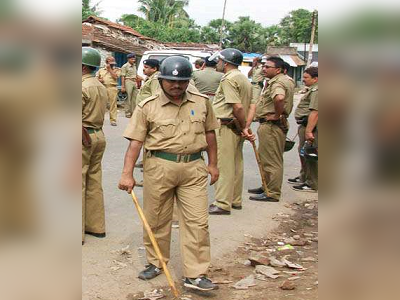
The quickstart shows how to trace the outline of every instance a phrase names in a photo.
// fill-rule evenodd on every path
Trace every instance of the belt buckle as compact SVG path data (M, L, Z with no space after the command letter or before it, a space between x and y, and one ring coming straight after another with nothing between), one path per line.
M183 159L184 157L183 162L188 163L190 160L190 156L192 155L188 154L186 155L185 156L184 154Z
M177 154L176 162L178 163L181 162L181 156L182 158L181 154Z

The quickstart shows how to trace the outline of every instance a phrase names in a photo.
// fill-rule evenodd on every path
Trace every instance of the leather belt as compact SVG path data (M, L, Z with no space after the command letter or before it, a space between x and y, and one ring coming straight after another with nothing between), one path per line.
M86 128L85 126L85 130L86 129L88 133L93 133L103 130L100 128L101 129L91 128Z
M175 154L162 151L154 150L149 152L152 154L150 155L170 161L177 162L177 163L182 162L187 163L201 158L202 157L202 153L201 151L196 153L188 154Z
M204 95L211 96L215 96L217 94L213 93L207 93Z
M231 118L219 118L221 125L227 125L233 121L233 119Z

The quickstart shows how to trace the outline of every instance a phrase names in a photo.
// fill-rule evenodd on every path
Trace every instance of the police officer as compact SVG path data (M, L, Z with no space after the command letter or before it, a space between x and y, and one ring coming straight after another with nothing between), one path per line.
M159 61L155 59L148 59L143 62L144 67L143 68L143 72L147 77L143 85L139 91L139 94L137 95L136 102L138 104L143 100L156 94L159 90L159 84L158 80L159 70Z
M106 145L104 134L102 130L108 97L106 89L93 74L100 65L101 57L98 51L89 47L82 47L82 117L83 135L82 158L82 245L84 241L84 234L86 233L100 238L105 236L105 216L102 183L102 174L101 163Z
M117 85L117 81L121 73L121 69L116 67L115 57L110 56L106 58L106 64L104 68L100 69L97 73L98 80L106 87L108 95L108 99L110 108L109 110L110 114L110 122L112 126L117 126L117 96L118 92Z
M126 102L126 106L125 115L126 117L130 118L136 105L136 98L138 91L136 81L138 79L136 65L135 66L136 58L136 53L131 53L127 55L128 62L123 65L121 69L121 92L127 92L128 97Z
M243 55L238 49L227 48L209 58L212 60L216 57L218 57L217 71L225 73L222 78L213 103L213 107L216 115L219 120L221 127L216 131L218 148L218 166L220 173L220 177L215 188L215 202L209 206L209 213L215 215L229 215L232 208L240 210L242 206L243 170L243 137L248 137L248 129L252 121L252 114L248 112L255 109L255 104L251 102L251 85L247 78L237 69L243 60Z
M118 188L131 192L135 184L133 169L143 143L146 150L146 158L144 162L144 214L158 242L164 258L168 262L170 255L171 225L175 195L179 214L181 250L184 268L185 287L203 290L211 290L216 287L206 276L210 263L210 244L208 228L207 199L207 175L211 173L211 184L215 183L218 178L216 140L214 130L218 128L218 123L214 115L211 104L206 96L187 90L193 67L188 60L179 56L173 56L165 59L161 64L158 78L162 89L159 94L146 99L139 103L124 134L130 142L125 158L124 168ZM152 279L161 273L161 266L148 235L144 231L144 242L149 265L139 274L139 278L145 280ZM208 168L202 157L202 151L208 151Z
M251 78L253 102L257 102L264 86L264 83L265 77L263 73L262 67L262 57L260 56L253 59L252 67L248 73L248 77Z
M304 146L306 141L314 147L318 147L318 132L317 128L318 116L318 67L310 67L303 73L303 81L307 88L307 92L302 98L295 111L295 117L296 121L299 125L298 129L299 139L299 153ZM318 189L318 162L307 160L302 156L300 154L301 167L300 176L294 178L288 179L288 182L292 184L297 184L292 187L294 190L306 192L316 192Z
M194 64L195 65L195 69L194 71L196 72L202 69L204 66L205 61L204 60L200 58L201 59L197 59Z
M263 188L249 189L248 192L256 195L250 197L250 200L272 202L279 202L281 195L281 188L283 177L283 158L284 148L288 126L287 119L293 108L294 84L293 80L289 80L287 76L283 74L284 61L278 57L269 57L263 67L264 75L269 78L268 85L264 90L258 103L257 112L257 118L261 124L258 129L259 145L259 149L260 157L267 184L268 191L268 195L264 193Z
M199 91L201 93L209 96L211 102L213 102L215 95L220 83L223 73L217 72L215 68L218 63L214 60L210 61L208 56L205 60L205 68L193 73L193 80L194 84Z

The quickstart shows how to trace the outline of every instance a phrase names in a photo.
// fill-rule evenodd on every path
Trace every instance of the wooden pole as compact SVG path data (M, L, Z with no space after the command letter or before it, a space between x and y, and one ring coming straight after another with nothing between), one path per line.
M259 169L262 181L262 185L264 190L265 195L269 196L269 191L268 191L266 179L264 174L259 153L256 147L255 141L251 141L256 158L256 159ZM249 133L252 134L251 128L250 130L249 128Z
M162 266L162 267L167 278L167 280L172 290L175 297L179 297L179 295L178 291L175 286L175 284L171 276L166 264L159 247L157 242L147 221L142 210L140 206L137 198L133 190L132 190L131 194L132 198L140 217L147 232L160 262L161 262Z
M219 46L222 50L223 33L223 29L225 24L225 18L226 4L227 0L225 0L224 3L223 12L222 21L220 29L220 41Z
M312 21L311 36L310 40L308 56L307 63L307 68L309 67L312 61L313 50L313 46L315 34L316 22L317 11L314 11L312 17Z

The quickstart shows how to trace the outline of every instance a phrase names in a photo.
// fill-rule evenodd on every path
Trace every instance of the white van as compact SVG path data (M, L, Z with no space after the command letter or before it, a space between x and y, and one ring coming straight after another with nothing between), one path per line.
M184 57L188 59L192 64L194 71L195 69L194 64L196 60L201 58L205 58L212 55L216 51L205 51L183 50L175 50L162 50L146 51L143 55L141 60L139 63L137 71L140 76L144 78L147 77L143 73L143 61L147 59L156 59L160 61L170 56L179 55ZM243 66L239 66L239 70L247 77L249 71L251 67L249 67L245 64L241 65Z
M201 58L203 59L207 57L212 55L212 52L201 51L185 50L158 50L154 51L145 51L140 62L138 66L138 71L137 69L138 75L139 75L144 78L146 77L143 73L143 61L147 59L156 59L160 61L170 56L178 55L182 56L186 58L192 63L193 69L194 70L195 69L194 64L196 60Z

